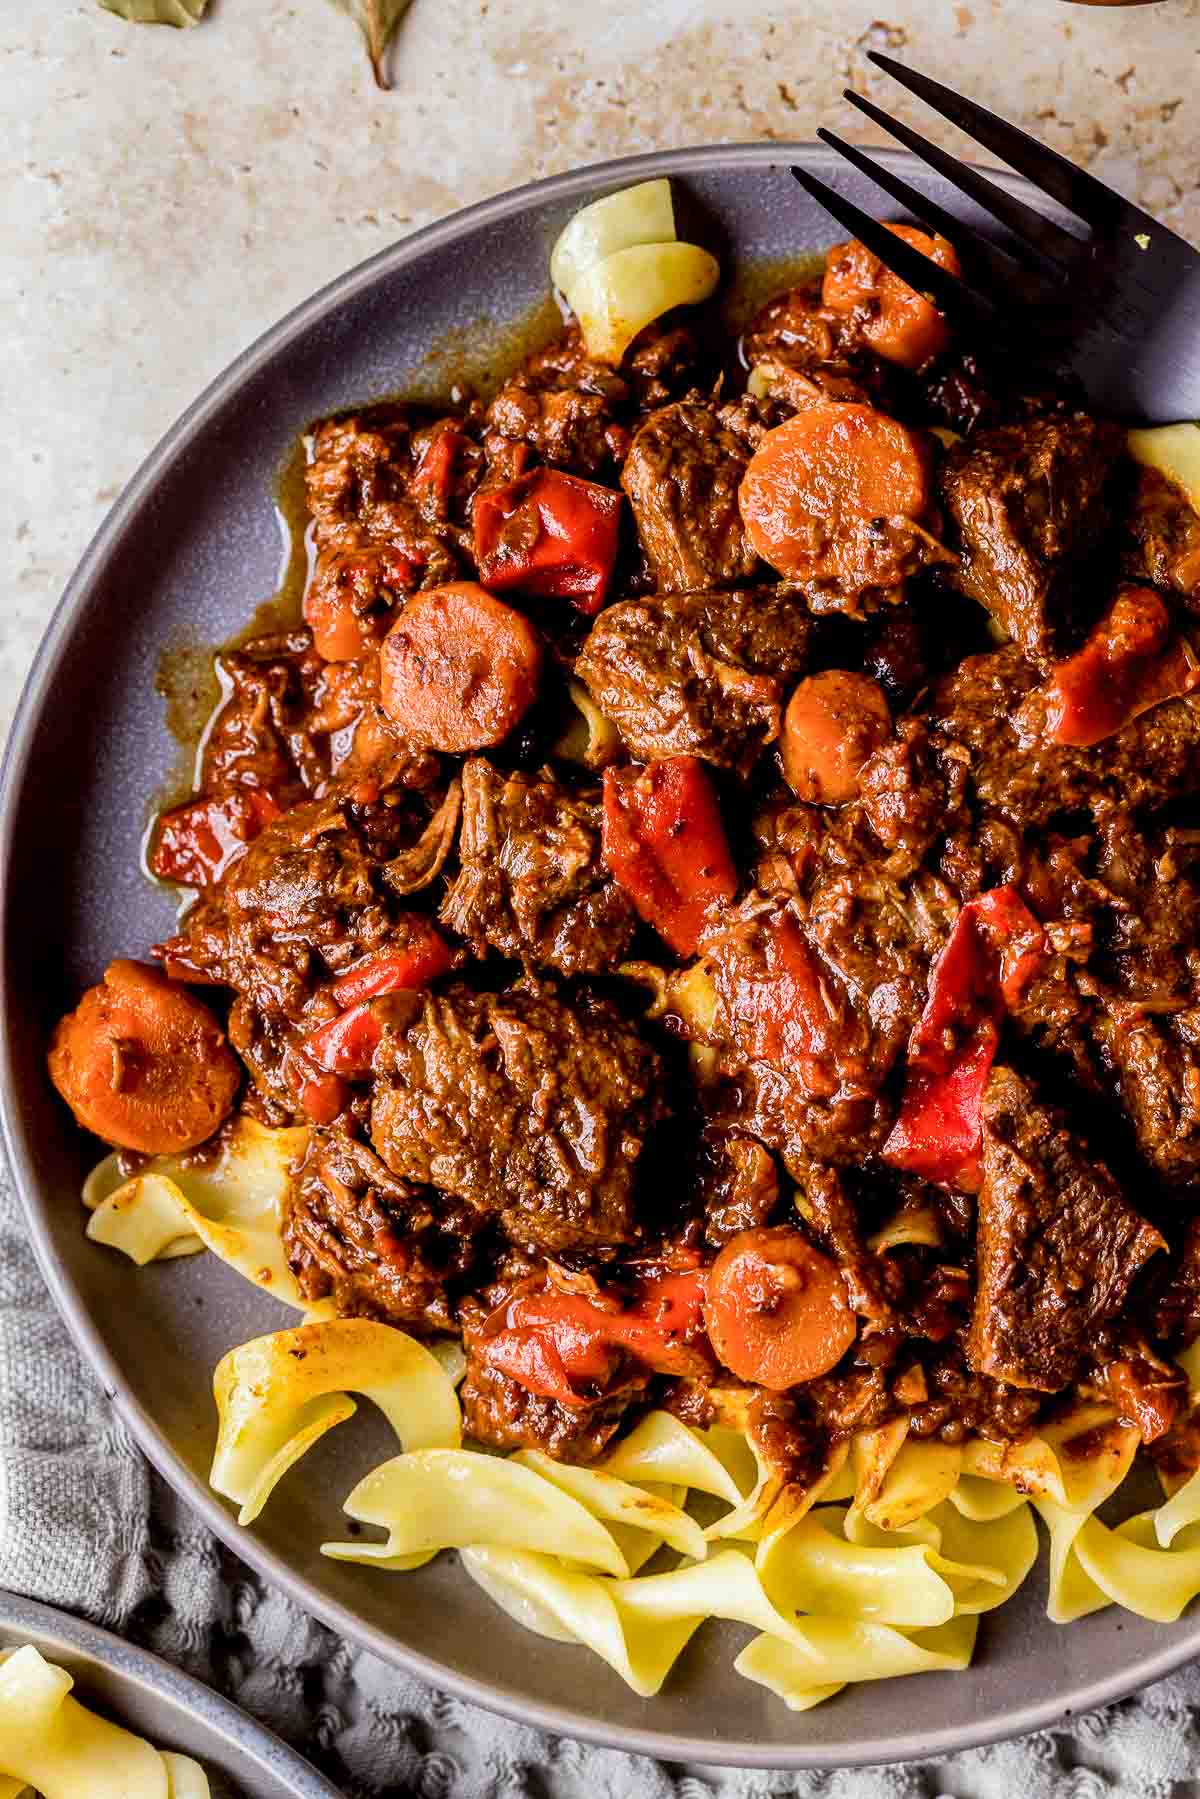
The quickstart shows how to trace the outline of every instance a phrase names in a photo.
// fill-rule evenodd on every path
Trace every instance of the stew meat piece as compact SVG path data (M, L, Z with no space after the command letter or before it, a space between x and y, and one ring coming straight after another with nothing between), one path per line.
M1200 518L1182 490L1155 468L1139 467L1127 525L1130 540L1123 558L1125 570L1131 580L1147 580L1157 587L1176 590L1191 611L1200 611Z
M627 955L636 922L629 900L600 863L601 804L598 792L570 793L549 773L500 775L484 758L471 758L463 767L463 820L459 844L460 870L442 902L441 922L485 953L488 946L505 956L551 967L568 976L609 973Z
M1027 1082L1008 1067L994 1068L983 1101L983 1182L978 1201L977 1288L969 1351L971 1367L1015 1385L1053 1393L1065 1387L1100 1346L1102 1329L1121 1311L1140 1267L1166 1245L1160 1234L1128 1204L1105 1164L1091 1157L1058 1112L1039 1102Z
M518 986L495 996L457 986L428 999L417 1016L388 1035L375 1058L376 1080L371 1113L371 1142L391 1171L405 1180L436 1186L483 1212L496 1214L510 1239L555 1251L634 1243L641 1234L635 1196L637 1165L649 1134L665 1115L663 1061L607 1001L595 996L562 997L550 987Z
M984 811L998 813L1024 829L1044 828L1060 813L1156 807L1194 790L1200 780L1200 709L1185 700L1170 700L1144 713L1100 743L1085 749L1021 739L1012 717L1039 684L1039 674L1014 645L987 655L966 658L939 686L933 704L934 723L944 745L967 750L974 794Z
M1081 568L1103 533L1105 488L1124 441L1120 427L1077 412L1057 414L980 432L948 452L940 471L941 498L962 546L958 580L964 592L988 609L1002 629L1035 661L1060 653ZM1104 589L1096 587L1091 610Z
M304 1298L314 1304L332 1294L340 1316L366 1316L424 1331L455 1331L455 1294L478 1269L480 1232L487 1220L472 1207L394 1176L367 1143L337 1131L314 1131L305 1158L293 1181L283 1223L284 1252Z
M670 595L612 605L597 618L575 668L601 711L616 725L631 755L643 762L689 754L746 775L767 745L778 739L785 688L806 669L813 624L802 602L779 587Z
M730 430L721 424L713 407L684 401L651 413L636 433L620 478L635 515L639 537L658 592L683 593L746 582L755 572L757 557L747 538L738 508L738 490L750 452Z

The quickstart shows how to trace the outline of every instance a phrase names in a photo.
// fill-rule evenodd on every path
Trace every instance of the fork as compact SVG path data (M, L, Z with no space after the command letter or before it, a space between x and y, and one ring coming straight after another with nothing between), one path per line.
M1053 203L1055 217L930 142L857 92L845 90L845 98L1003 227L1001 237L984 236L861 149L822 128L818 137L924 224L954 242L962 270L961 279L942 269L830 186L799 167L791 171L796 180L894 273L929 298L950 321L979 337L1016 336L1033 360L1033 346L1054 348L1059 366L1073 371L1094 403L1125 418L1148 422L1200 421L1200 253L1153 217L1038 140L953 90L879 52L868 59L1022 176Z

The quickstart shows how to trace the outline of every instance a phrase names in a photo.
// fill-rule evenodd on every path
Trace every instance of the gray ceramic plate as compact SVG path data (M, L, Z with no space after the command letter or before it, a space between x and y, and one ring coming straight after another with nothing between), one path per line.
M339 1799L338 1791L299 1756L235 1706L161 1660L65 1613L9 1594L0 1594L0 1648L8 1649L30 1644L75 1677L74 1697L119 1725L143 1735L157 1747L189 1754L204 1766L216 1799Z
M549 247L568 214L596 194L650 175L672 175L726 257L748 267L830 242L834 231L785 173L799 159L872 208L880 196L820 148L767 145L671 152L593 168L500 197L419 233L334 283L267 334L201 397L146 461L90 547L54 620L24 695L5 770L2 799L3 983L0 1064L4 1128L41 1265L70 1327L147 1454L203 1517L252 1565L314 1614L376 1652L459 1694L549 1728L677 1760L807 1766L922 1757L1047 1724L1161 1676L1200 1650L1200 1621L1160 1627L1110 1610L1063 1630L1044 1621L1040 1580L984 1625L972 1670L852 1689L815 1711L795 1717L729 1666L744 1632L710 1625L696 1637L659 1698L640 1700L586 1650L558 1647L518 1629L489 1604L448 1555L418 1574L389 1577L320 1557L319 1542L342 1533L338 1501L389 1442L361 1412L290 1476L252 1531L242 1532L205 1482L215 1430L207 1373L228 1346L284 1322L278 1307L208 1257L141 1270L85 1241L77 1192L93 1148L72 1131L42 1072L47 1027L114 954L141 954L170 927L170 905L138 872L146 802L175 762L153 683L162 648L217 643L235 631L274 584L280 552L271 488L297 432L317 414L399 388L439 344L512 321L545 299ZM965 217L963 202L901 156L893 164Z

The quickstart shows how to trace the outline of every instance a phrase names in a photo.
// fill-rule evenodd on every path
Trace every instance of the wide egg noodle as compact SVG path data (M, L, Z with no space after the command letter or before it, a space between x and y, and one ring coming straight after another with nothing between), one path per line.
M940 1533L939 1552L946 1567L946 1576L955 1589L955 1615L976 1615L1002 1605L1019 1589L1036 1563L1039 1545L1032 1507L1022 1500L1016 1508L991 1519L973 1520L946 1502L930 1517Z
M133 1181L121 1183L117 1157L106 1157L84 1184L84 1202L92 1212L87 1235L124 1249L126 1240L140 1240L142 1230L136 1219L140 1204L152 1205L156 1217L161 1214L167 1191L181 1210L181 1238L191 1233L250 1282L300 1311L333 1315L333 1301L320 1302L315 1308L303 1297L286 1261L282 1238L283 1207L290 1187L290 1170L307 1143L307 1127L271 1129L246 1116L238 1116L222 1135L215 1156L202 1162L179 1156L155 1156ZM158 1177L147 1189L146 1176Z
M246 1526L258 1516L278 1481L322 1435L355 1412L349 1392L362 1394L383 1412L404 1449L455 1448L461 1441L461 1413L454 1386L440 1362L420 1343L395 1327L370 1320L349 1318L311 1323L257 1338L228 1352L215 1371L213 1385L219 1420L218 1440L209 1479L215 1490L240 1503L239 1522Z
M743 1490L710 1445L671 1414L662 1410L648 1413L625 1438L620 1439L594 1467L636 1485L646 1482L678 1485L723 1500L732 1508L742 1504Z
M0 1772L38 1792L46 1799L170 1799L168 1773L161 1754L142 1739L98 1716L71 1697L72 1677L44 1660L36 1648L27 1644L8 1657L0 1668Z
M642 1581L616 1582L577 1571L554 1557L533 1552L480 1546L464 1550L461 1561L469 1573L510 1616L556 1641L584 1645L600 1657L642 1698L656 1695L677 1658L703 1620L703 1614L678 1616L644 1615L620 1604L619 1589L642 1585Z
M159 1173L147 1172L122 1181L95 1203L86 1233L91 1240L125 1253L139 1268L153 1261L204 1252L205 1244L193 1228L180 1202L180 1193L175 1183ZM93 1174L108 1173L108 1163L116 1163L115 1156L103 1162Z
M339 1560L373 1562L450 1548L462 1549L478 1545L539 1551L625 1578L629 1567L610 1531L574 1497L519 1463L470 1450L432 1449L399 1455L370 1472L343 1502L346 1513L357 1522L376 1525L388 1531L386 1545L359 1541L323 1543L321 1552Z
M906 1529L940 1504L953 1491L962 1470L963 1453L960 1447L914 1439L906 1434L880 1473L878 1463L890 1448L890 1441L881 1446L883 1454L873 1454L864 1466L851 1511L879 1529L892 1532Z
M1113 1406L1091 1401L1077 1401L1032 1437L1016 1443L996 1444L981 1438L972 1438L963 1446L963 1473L1013 1485L1022 1494L1039 1500L1046 1499L1070 1511L1091 1511L1114 1491L1128 1471L1141 1439L1135 1427L1120 1424Z
M1111 1530L1094 1517L1085 1519L1073 1541L1073 1553L1082 1571L1103 1596L1144 1618L1163 1623L1174 1622L1200 1590L1200 1525L1191 1525L1180 1531L1169 1549L1160 1547L1156 1537L1153 1511L1137 1515Z
M997 1561L986 1561L982 1542L961 1545L978 1559L960 1561L943 1547L925 1542L899 1543L888 1533L876 1531L874 1543L853 1542L844 1535L845 1508L821 1507L809 1514L793 1531L764 1553L761 1547L756 1561L765 1590L780 1608L869 1620L911 1629L942 1625L962 1609L986 1609L979 1596L992 1591L1002 1596L1009 1578ZM1016 1584L1029 1569L1025 1559ZM1028 1521L1036 1555L1036 1532Z
M675 307L696 304L708 298L719 284L720 266L711 254L696 244L673 241L634 244L613 253L575 273L563 293L580 326L588 354L600 361L618 363L629 345L646 326Z
M511 1458L516 1464L526 1467L577 1499L594 1516L605 1522L622 1543L625 1533L630 1533L629 1542L640 1563L649 1557L640 1554L643 1537L652 1539L652 1552L664 1543L681 1554L700 1561L708 1554L705 1536L698 1523L659 1494L620 1480L605 1471L562 1463L538 1451L523 1450Z
M550 273L552 284L565 294L580 274L612 254L639 244L651 244L673 241L677 237L670 179L659 177L618 191L578 209L561 232L551 252Z
M201 1765L190 1757L174 1752L162 1751L161 1756L167 1774L169 1799L210 1799L211 1791L207 1777Z
M1028 1503L1015 1484L963 1473L948 1497L949 1503L968 1521L986 1523L998 1520Z
M741 1676L767 1688L793 1710L806 1710L850 1682L899 1677L926 1672L965 1669L972 1658L978 1619L965 1615L928 1630L908 1634L882 1624L825 1617L801 1618L797 1626L802 1648L767 1635L757 1637L735 1658L734 1667Z

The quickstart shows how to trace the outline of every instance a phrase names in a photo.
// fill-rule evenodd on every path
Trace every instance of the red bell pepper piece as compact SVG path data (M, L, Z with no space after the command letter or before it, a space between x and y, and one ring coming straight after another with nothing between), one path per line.
M1014 721L1021 736L1076 747L1091 747L1122 728L1141 713L1169 699L1191 693L1200 683L1200 665L1182 638L1174 637L1169 612L1158 594L1146 587L1127 587L1118 596L1077 654L1055 666L1048 680L1017 711Z
M428 488L437 510L443 510L449 501L456 464L463 452L474 448L469 438L462 432L452 428L446 428L435 432L425 443L420 461L409 482L410 492L416 495Z
M643 919L654 927L680 956L694 955L707 917L714 904L734 897L737 878L712 784L696 757L678 757L639 768L607 769L603 778L602 858Z
M737 979L734 1007L739 1046L748 1055L786 1071L794 1070L812 1097L829 1097L837 1091L844 1077L853 1078L858 1042L847 1007L825 977L821 964L796 921L786 912L762 922L757 935L763 965L753 978Z
M1005 1009L1017 1006L1025 988L1046 959L1047 943L1044 931L1011 884L988 892L963 907L945 945L931 967L927 1002L910 1044L906 1082L898 1118L882 1150L883 1160L937 1183L973 1192L979 1185L982 1099L999 1041Z
M712 1371L712 1361L703 1339L704 1272L695 1268L642 1279L629 1306L608 1308L585 1297L549 1287L519 1296L498 1310L485 1328L483 1355L488 1365L508 1375L530 1391L576 1407L604 1395L625 1356L649 1371L695 1377Z
M151 870L159 879L197 887L209 886L219 881L252 840L281 810L267 791L245 787L212 799L202 798L167 811L159 819L149 860Z
M312 1122L318 1125L331 1125L344 1108L349 1097L347 1087L341 1078L332 1074L325 1074L302 1081L299 1092L299 1102L302 1109Z
M303 1045L308 1057L320 1067L331 1073L347 1078L363 1077L370 1072L372 1057L382 1037L383 1025L368 1003L362 1003L342 1012L339 1016L305 1035Z
M411 926L410 941L402 948L381 952L357 964L333 983L331 991L339 1006L346 1007L398 990L424 988L434 979L449 971L452 965L451 954L444 940L437 931L422 921Z
M474 506L475 557L482 586L498 593L513 590L536 596L572 599L584 613L593 614L604 604L618 552L622 493L552 469L539 468L504 486L479 491Z

